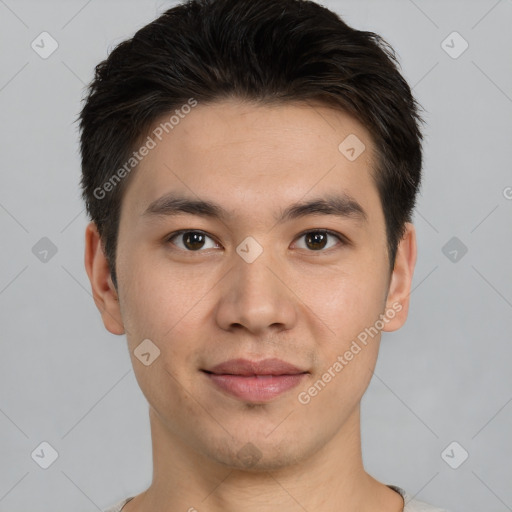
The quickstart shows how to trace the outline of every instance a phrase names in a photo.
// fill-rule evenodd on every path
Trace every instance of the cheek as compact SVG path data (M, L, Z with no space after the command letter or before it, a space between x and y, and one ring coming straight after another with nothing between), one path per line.
M197 366L197 347L201 340L200 332L204 325L212 286L211 273L184 271L176 271L177 266L172 266L168 260L158 261L145 261L141 250L140 257L131 259L123 270L124 293L122 310L130 354L137 381L148 401L158 410L158 406L154 401L170 399L181 408L189 407L189 403L177 404L187 398L183 396L183 389L189 389L194 383L192 374L186 370ZM137 349L144 339L149 339L157 348L158 357L147 367L137 358Z
M380 341L380 330L375 327L385 307L385 281L384 274L378 270L377 261L372 268L371 261L361 261L361 265L349 273L340 274L324 281L323 294L318 292L309 294L312 303L311 308L320 311L322 320L330 329L322 348L322 365L316 378L317 388L324 389L317 403L329 408L329 403L339 404L340 408L330 412L335 416L352 409L359 401L369 385L377 359ZM326 382L325 387L318 379Z
M310 309L323 322L327 329L328 337L337 342L335 344L339 349L366 328L375 324L385 305L385 283L380 275L372 275L364 269L360 272L356 271L334 273L315 281L315 286L308 287L303 293L307 298L305 302Z
M194 345L193 334L199 324L198 316L203 303L197 300L209 290L205 284L187 273L175 273L168 262L145 261L141 250L140 258L134 257L126 260L122 273L123 292L121 296L123 320L127 331L126 335L132 364L137 381L148 402L157 410L165 410L171 403L173 409L186 410L191 407L183 390L189 388L189 376L180 370L192 367L194 353L191 349ZM149 345L150 358L158 354L147 366L139 359L141 343L147 338L153 343Z
M119 269L120 282L123 282L122 305L123 319L128 331L144 337L159 339L164 339L168 337L177 329L183 321L197 314L196 310L201 308L200 298L206 295L211 286L207 275L200 271L191 272L190 269L183 269L163 257L155 258L148 258L148 252L141 249L125 259Z
M317 340L317 348L319 355L319 364L316 372L306 392L319 395L315 406L324 411L335 421L345 421L343 415L353 410L365 392L371 380L378 356L381 334L375 327L383 308L381 293L372 287L350 286L346 280L341 290L332 289L322 313L322 321L330 328L322 341ZM331 408L335 403L337 407Z

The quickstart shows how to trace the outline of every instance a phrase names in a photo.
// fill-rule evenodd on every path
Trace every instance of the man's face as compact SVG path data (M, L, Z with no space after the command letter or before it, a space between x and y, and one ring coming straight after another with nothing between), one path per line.
M117 249L117 268L120 315L127 337L136 378L150 405L171 437L198 453L230 467L278 468L303 459L324 447L355 414L372 375L379 349L380 333L374 335L376 322L392 308L384 216L376 187L370 175L372 143L368 131L352 117L326 107L294 104L265 107L227 101L207 106L199 104L174 127L141 162L123 198ZM208 373L218 364L235 359L258 361L274 357L297 367L303 374L293 377L234 377L221 370L215 377ZM170 193L185 200L214 202L226 215L216 217L148 206ZM293 204L347 197L353 206L336 214L323 212L282 215ZM161 352L147 367L133 352L148 338ZM394 330L404 322L407 304L403 302L394 313L384 330ZM367 148L353 160L363 146L352 148L356 139Z

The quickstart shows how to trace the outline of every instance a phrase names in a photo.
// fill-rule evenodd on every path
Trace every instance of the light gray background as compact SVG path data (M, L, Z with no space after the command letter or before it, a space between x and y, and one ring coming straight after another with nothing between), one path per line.
M384 333L376 372L362 403L363 456L367 470L381 482L399 485L418 498L457 512L512 511L512 378L510 367L512 352L512 199L512 0L453 1L333 1L325 2L355 28L376 31L391 43L399 55L403 73L426 112L424 181L415 218L419 247L410 314L407 324L397 333ZM91 80L94 68L113 47L174 3L159 1L36 1L0 0L0 109L1 113L0 266L1 352L0 361L0 511L98 511L125 497L142 491L150 484L152 467L148 407L134 377L124 337L116 337L105 330L91 296L83 262L85 215L79 189L80 172L76 118L86 83ZM42 59L30 46L42 31L48 31L60 46L48 59ZM470 454L458 469L452 469L440 454L454 440ZM45 440L60 454L48 469L42 469L30 455ZM447 54L441 43L456 30L470 45L456 60ZM44 263L33 254L32 247L45 236L57 246L57 253ZM469 249L454 263L441 250L455 236ZM449 453L453 462L462 456L460 447Z

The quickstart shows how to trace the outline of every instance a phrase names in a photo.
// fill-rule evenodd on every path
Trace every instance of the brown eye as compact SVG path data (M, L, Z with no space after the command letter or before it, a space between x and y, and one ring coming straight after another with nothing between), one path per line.
M320 232L312 232L305 235L306 245L310 248L314 250L323 249L327 242L327 237L326 233Z
M213 241L211 238L204 233L200 231L191 231L182 231L174 234L169 237L167 241L180 248L190 252L196 252L202 249L214 248L219 245L214 242L212 247L205 247L205 244L208 239ZM182 246L174 242L175 239L179 241L181 240Z
M302 234L299 238L303 238L305 241L305 247L300 247L308 249L312 251L320 251L326 248L327 245L329 237L337 238L338 242L344 243L343 242L342 238L336 233L325 230L313 230ZM334 247L336 244L328 246L327 248Z

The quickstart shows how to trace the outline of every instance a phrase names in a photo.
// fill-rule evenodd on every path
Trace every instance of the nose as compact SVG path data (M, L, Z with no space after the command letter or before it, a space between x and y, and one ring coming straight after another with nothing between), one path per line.
M267 330L287 330L293 327L297 319L297 298L292 289L291 278L287 276L285 263L272 257L271 251L266 249L251 263L234 252L233 259L233 264L226 278L222 280L216 312L216 322L223 330L232 331L243 328L256 335L261 335Z

